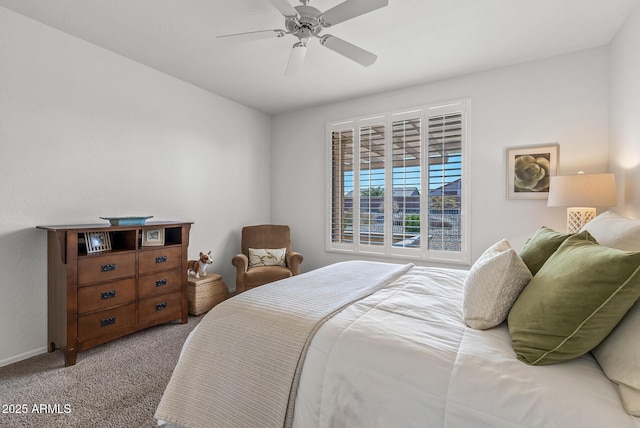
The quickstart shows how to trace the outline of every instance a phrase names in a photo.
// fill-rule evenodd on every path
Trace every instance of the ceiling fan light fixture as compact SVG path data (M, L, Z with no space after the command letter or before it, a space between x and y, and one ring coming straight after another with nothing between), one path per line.
M285 74L288 76L293 76L299 73L303 65L307 50L307 46L306 42L301 40L293 45L292 49L287 66Z

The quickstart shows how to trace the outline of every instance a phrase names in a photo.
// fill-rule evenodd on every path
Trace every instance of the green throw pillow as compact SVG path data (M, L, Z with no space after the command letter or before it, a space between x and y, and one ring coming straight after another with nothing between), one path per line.
M540 365L558 363L578 357L588 352L606 338L640 296L640 252L628 252L599 245L591 235L585 231L566 239L550 257L518 297L508 317L508 322L514 350L520 360L532 365Z
M543 225L524 245L519 253L519 255L523 260L533 275L537 273L547 260L569 236L573 234L557 232Z

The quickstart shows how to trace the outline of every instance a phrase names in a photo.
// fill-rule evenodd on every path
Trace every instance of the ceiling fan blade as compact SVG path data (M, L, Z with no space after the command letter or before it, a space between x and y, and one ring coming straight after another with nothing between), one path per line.
M216 38L220 39L237 41L241 42L268 38L275 37L283 37L287 34L284 30L262 30L258 31L246 32L240 33L230 34L218 36Z
M298 13L294 7L286 0L267 0L281 13L286 17L291 16L297 17Z
M288 76L292 76L299 73L302 67L306 54L307 46L304 42L298 42L294 44L290 55L285 74Z
M326 11L319 17L325 27L337 24L356 17L386 6L388 5L388 0L347 0Z
M324 46L358 63L364 66L370 66L376 61L377 57L376 55L352 44L334 36L330 35L325 35L320 39L320 43Z

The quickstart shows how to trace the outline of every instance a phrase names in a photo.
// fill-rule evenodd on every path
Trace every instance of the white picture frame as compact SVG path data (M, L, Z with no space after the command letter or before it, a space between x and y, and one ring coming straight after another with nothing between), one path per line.
M559 144L555 143L550 144L529 146L510 147L506 149L507 165L506 183L507 199L548 199L550 177L557 175L559 152Z
M112 250L110 235L108 232L85 232L84 237L86 248L87 254L93 254Z
M142 246L160 246L164 245L165 232L164 228L160 228L156 229L142 229Z

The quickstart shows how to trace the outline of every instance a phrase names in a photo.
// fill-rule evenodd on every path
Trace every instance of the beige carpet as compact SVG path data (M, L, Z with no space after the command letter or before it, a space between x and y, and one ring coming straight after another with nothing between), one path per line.
M187 325L176 322L154 327L119 339L78 354L77 365L65 368L63 355L60 351L41 355L4 367L0 368L0 427L156 427L153 415L177 361L183 342L202 317L190 317ZM26 413L17 414L16 404L21 411L26 407Z

